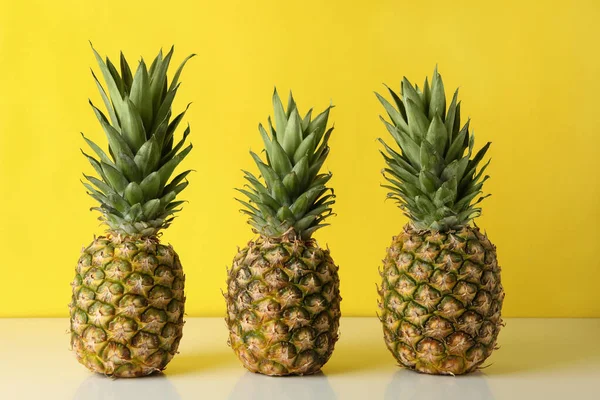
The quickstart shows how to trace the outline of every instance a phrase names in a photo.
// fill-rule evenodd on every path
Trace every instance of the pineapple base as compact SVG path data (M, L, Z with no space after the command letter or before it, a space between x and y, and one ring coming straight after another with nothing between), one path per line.
M70 313L71 346L79 362L92 371L114 377L142 377L163 370L176 353L182 336L184 305L184 275L179 258L171 246L162 245L156 237L138 239L119 235L109 234L95 239L81 254L72 286L73 290Z
M228 342L246 369L252 372L274 376L315 374L329 360L337 340L340 315L340 302L338 269L327 250L319 248L313 240L303 241L284 237L277 239L263 237L251 242L237 254L228 273L226 298L227 308L226 320L230 333Z
M459 375L475 371L489 357L496 346L497 337L502 326L501 311L504 296L495 247L477 227L465 227L458 231L444 233L429 231L418 231L408 224L399 235L394 237L386 256L381 274L383 283L379 291L381 299L379 304L386 346L402 367L428 374Z

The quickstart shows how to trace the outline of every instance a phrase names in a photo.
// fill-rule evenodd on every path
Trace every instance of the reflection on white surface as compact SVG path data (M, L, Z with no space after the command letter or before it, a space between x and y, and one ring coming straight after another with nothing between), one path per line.
M239 380L234 387L229 397L230 400L244 399L267 400L322 400L337 399L336 395L329 383L327 377L322 373L300 377L293 376L287 377L273 377L247 372Z
M383 341L380 322L375 318L341 318L342 335L331 359L325 366L322 374L313 376L278 378L247 373L231 350L225 346L228 332L222 318L189 318L180 353L173 359L165 373L145 378L112 380L103 376L90 374L68 350L69 337L65 333L66 319L0 319L0 400L118 400L188 400L242 400L327 400L331 399L350 400L519 400L523 399L564 400L598 400L598 385L600 374L600 319L510 319L500 335L500 349L489 358L489 368L471 375L455 377L430 376L399 369Z
M465 400L492 400L494 397L488 385L485 375L480 372L476 372L465 376L437 376L422 374L413 371L405 370L400 370L393 375L392 381L388 384L385 394L385 400L422 400L443 399L452 400L456 399Z
M75 393L74 400L131 400L135 399L154 400L180 400L181 398L174 387L165 375L161 373L142 378L118 379L114 379L98 374L93 375L83 381Z

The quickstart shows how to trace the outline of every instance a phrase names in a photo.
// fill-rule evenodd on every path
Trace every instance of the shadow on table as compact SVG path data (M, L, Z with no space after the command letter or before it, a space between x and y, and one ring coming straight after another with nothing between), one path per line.
M600 335L600 321L587 320L584 326L578 324L578 329L571 329L569 319L556 319L556 324L552 324L552 329L543 330L539 327L548 325L541 325L533 320L515 320L509 321L509 325L501 331L498 342L500 346L485 364L491 364L483 370L490 376L504 374L531 372L540 372L564 368L570 365L591 360L600 360L600 346L589 342L593 335L589 332L595 331ZM511 331L510 324L520 325L518 330Z
M375 337L373 340L360 342L355 340L348 343L344 342L342 336L335 349L330 360L323 368L324 372L329 376L340 374L364 371L371 371L381 369L388 369L398 364L386 347L382 337Z
M484 374L480 372L476 372L465 376L438 376L422 374L413 371L405 370L400 370L393 375L392 380L386 388L384 400L420 400L443 399L480 400L490 400L494 398Z
M80 385L73 398L75 400L130 400L134 399L155 400L180 400L181 398L175 388L166 376L161 373L157 373L143 378L121 379L113 379L100 374L94 374L84 380Z
M227 351L228 348L222 351L205 351L193 353L181 353L176 355L167 367L166 372L167 375L172 376L181 375L209 370L228 364L234 365L237 360L232 351Z
M270 400L298 400L321 399L337 399L336 395L327 378L322 372L312 375L303 376L275 377L271 377L250 372L246 372L235 385L229 397L229 400L245 399Z

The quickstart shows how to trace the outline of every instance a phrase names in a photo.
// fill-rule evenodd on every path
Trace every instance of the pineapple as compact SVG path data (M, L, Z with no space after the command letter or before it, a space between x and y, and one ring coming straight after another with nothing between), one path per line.
M84 175L87 181L83 183L91 197L99 202L100 220L109 227L105 236L96 237L81 253L72 287L72 299L70 306L71 345L79 362L92 371L115 377L139 377L163 370L176 352L182 335L184 306L184 275L178 255L171 246L159 243L159 231L169 226L183 201L175 201L176 197L187 185L188 170L169 180L175 168L193 148L190 144L182 150L190 130L189 125L178 142L174 143L174 133L186 111L171 119L171 105L179 86L178 80L183 67L192 55L185 59L168 84L167 73L173 52L173 48L163 57L162 50L148 69L142 59L134 75L122 53L120 59L120 74L107 57L105 62L92 47L108 90L108 94L92 72L110 119L90 102L94 112L108 138L109 155L91 140L83 138L98 157L83 153L97 173L97 177Z
M230 332L228 342L247 370L273 376L312 374L318 372L331 356L338 337L340 306L338 267L334 264L328 249L321 249L312 237L314 232L326 225L323 221L332 215L333 191L325 186L333 174L319 172L329 152L328 140L334 128L326 129L331 106L312 119L312 108L302 119L291 93L286 111L276 91L273 96L275 128L269 117L267 130L259 124L259 130L265 144L266 164L256 153L250 152L265 183L250 172L244 171L248 186L237 190L247 197L247 201L237 199L245 207L242 211L249 216L249 223L259 236L238 252L228 273L226 298L227 308L226 322Z
M383 262L382 285L379 290L381 319L386 345L401 366L424 373L458 375L477 370L495 348L498 334L502 325L501 310L504 296L495 247L472 221L482 210L477 206L486 196L482 196L482 185L489 178L483 174L490 161L478 168L489 147L489 142L473 156L474 134L469 129L469 120L460 128L460 104L457 89L447 109L443 83L436 67L430 86L426 78L422 91L403 78L400 96L388 88L396 107L376 93L392 123L381 118L401 151L396 151L380 139L385 151L381 151L387 165L383 172L390 185L384 185L390 192L387 197L396 201L410 221L393 241Z

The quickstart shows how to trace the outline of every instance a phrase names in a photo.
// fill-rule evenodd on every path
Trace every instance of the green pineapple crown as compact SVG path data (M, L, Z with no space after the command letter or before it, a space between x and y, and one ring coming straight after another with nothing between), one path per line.
M269 116L267 130L260 123L258 128L264 142L266 157L266 163L254 152L250 152L259 169L265 184L250 172L243 171L248 184L242 189L235 189L248 196L248 201L237 199L245 208L241 210L249 216L249 224L261 235L273 238L277 238L290 235L307 241L315 231L327 225L322 222L332 214L331 206L335 203L333 190L325 186L333 174L319 172L330 151L328 141L334 128L326 128L332 104L312 120L312 108L302 119L291 92L286 111L275 88L273 98L275 128Z
M171 106L180 84L178 80L185 64L194 54L190 55L182 62L169 83L167 77L167 72L173 53L173 46L164 57L161 50L148 69L143 59L139 63L134 76L122 52L120 56L120 74L107 56L105 62L92 46L92 48L108 89L107 93L93 72L93 76L106 108L110 120L90 101L91 106L107 137L110 157L96 144L84 136L84 139L97 156L93 157L82 151L100 178L84 175L88 182L83 182L89 195L99 202L101 206L92 208L102 213L100 218L114 233L141 237L154 236L161 229L169 226L183 201L175 201L176 197L189 184L185 178L191 170L184 171L169 181L176 167L192 149L191 143L181 151L190 132L189 123L182 137L175 145L174 133L188 108L171 120Z
M426 77L422 91L403 77L400 96L388 87L389 92L396 107L376 92L377 97L385 109L392 123L380 117L400 149L398 153L379 138L387 153L380 151L388 165L382 173L390 185L382 185L389 190L388 197L395 200L416 229L444 231L458 229L464 226L481 213L481 208L475 206L490 195L480 196L474 203L473 200L482 193L482 185L490 176L482 176L490 161L477 170L478 164L484 157L491 143L489 142L472 157L474 142L474 133L469 131L469 120L460 128L460 103L457 99L458 89L454 93L450 106L446 109L446 99L442 80L436 66L430 86Z

